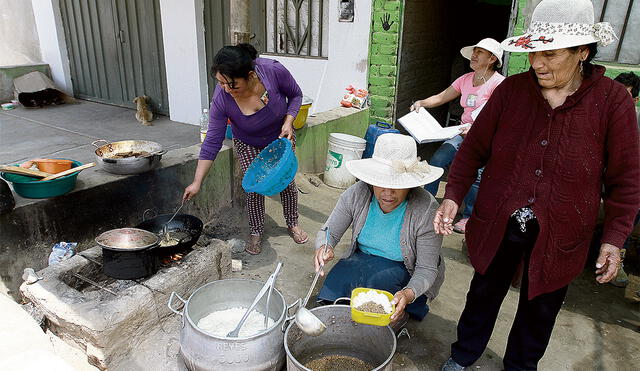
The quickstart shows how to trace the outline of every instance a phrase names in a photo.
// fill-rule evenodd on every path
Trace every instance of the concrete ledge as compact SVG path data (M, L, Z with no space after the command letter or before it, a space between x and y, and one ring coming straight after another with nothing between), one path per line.
M51 76L50 69L48 64L31 64L27 65L0 66L0 102L5 102L14 98L14 90L13 81L15 78L34 71L38 71L50 77Z
M179 204L184 189L193 179L200 146L194 146L171 151L162 157L161 167L143 174L122 176L110 174L99 170L79 174L79 182L74 191L56 198L36 200L16 197L17 207L10 213L0 216L0 227L2 231L0 242L0 274L11 295L16 298L23 270L27 266L39 270L46 266L51 246L58 241L79 242L79 251L94 245L93 239L104 231L115 228L135 226L142 221L142 213L147 209L154 209L160 213L171 213ZM194 215L206 222L212 221L222 208L236 205L243 197L238 181L234 180L235 160L229 147L225 146L221 151L202 187L200 194L191 202L185 205L182 212Z

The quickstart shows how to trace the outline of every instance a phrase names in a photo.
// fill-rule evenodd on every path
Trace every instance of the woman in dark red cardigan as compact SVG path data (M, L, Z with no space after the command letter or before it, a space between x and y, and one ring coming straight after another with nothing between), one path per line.
M519 303L503 360L505 370L534 370L544 353L569 283L583 271L597 217L603 184L605 217L600 253L596 265L596 281L603 283L615 278L620 262L620 249L631 230L633 220L640 204L640 153L634 106L623 86L604 76L605 68L589 63L597 51L596 41L606 46L616 36L608 23L594 24L592 3L588 0L544 0L535 8L529 28L523 36L507 39L501 44L505 50L528 52L531 70L509 77L496 89L462 144L450 171L444 199L436 214L434 225L437 233L450 234L457 210L480 168L485 167L477 200L467 227L466 238L471 262L476 271L470 285L466 303L457 327L458 339L452 346L451 355L442 370L461 370L473 364L481 355L489 340L501 305L520 262L525 261Z

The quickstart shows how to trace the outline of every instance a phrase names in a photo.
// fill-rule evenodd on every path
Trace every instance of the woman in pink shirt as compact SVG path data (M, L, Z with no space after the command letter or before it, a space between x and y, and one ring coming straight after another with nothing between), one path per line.
M497 70L502 66L503 50L498 41L490 38L485 38L475 45L465 47L460 50L461 55L470 60L470 68L474 71L465 74L458 78L446 89L438 94L422 100L416 101L411 107L412 112L420 107L430 108L437 107L460 97L460 104L464 110L461 120L463 124L472 124L474 120L497 86L505 79ZM430 165L447 169L452 162L469 128L467 128L458 135L445 141L429 160ZM479 186L482 169L480 169L476 180L464 200L465 206L463 210L462 219L454 225L454 230L460 233L464 233L466 223L471 214ZM438 190L440 179L436 179L433 183L426 184L425 189L435 196Z

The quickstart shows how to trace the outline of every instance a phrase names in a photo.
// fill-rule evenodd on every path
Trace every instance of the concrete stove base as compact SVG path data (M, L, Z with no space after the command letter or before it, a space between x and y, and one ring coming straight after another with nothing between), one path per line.
M231 277L231 259L230 248L226 242L214 239L207 246L196 248L181 260L161 269L153 276L135 281L112 281L104 283L115 295L103 290L79 284L70 280L74 273L91 271L94 261L101 261L101 249L97 247L82 251L82 256L77 255L68 260L46 268L38 272L43 279L32 285L23 284L20 288L23 297L45 313L49 329L59 337L83 350L87 355L89 363L101 369L115 369L133 358L142 342L157 332L171 313L167 306L168 298L172 291L185 296L208 282Z

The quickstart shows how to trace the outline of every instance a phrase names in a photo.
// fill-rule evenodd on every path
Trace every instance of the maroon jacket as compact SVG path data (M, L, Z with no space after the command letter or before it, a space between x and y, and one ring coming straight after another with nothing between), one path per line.
M565 286L582 272L598 214L603 183L605 187L604 203L605 215L602 241L620 248L631 231L633 219L640 205L640 159L638 130L632 100L623 86L604 76L605 67L595 66L592 75L584 80L580 88L559 107L553 110L543 97L533 70L509 77L497 87L463 142L449 173L445 196L460 205L479 168L485 167L473 213L466 227L466 239L472 264L479 273L484 274L496 253L503 237L509 217L518 208L531 205L538 219L540 230L529 264L529 299Z

